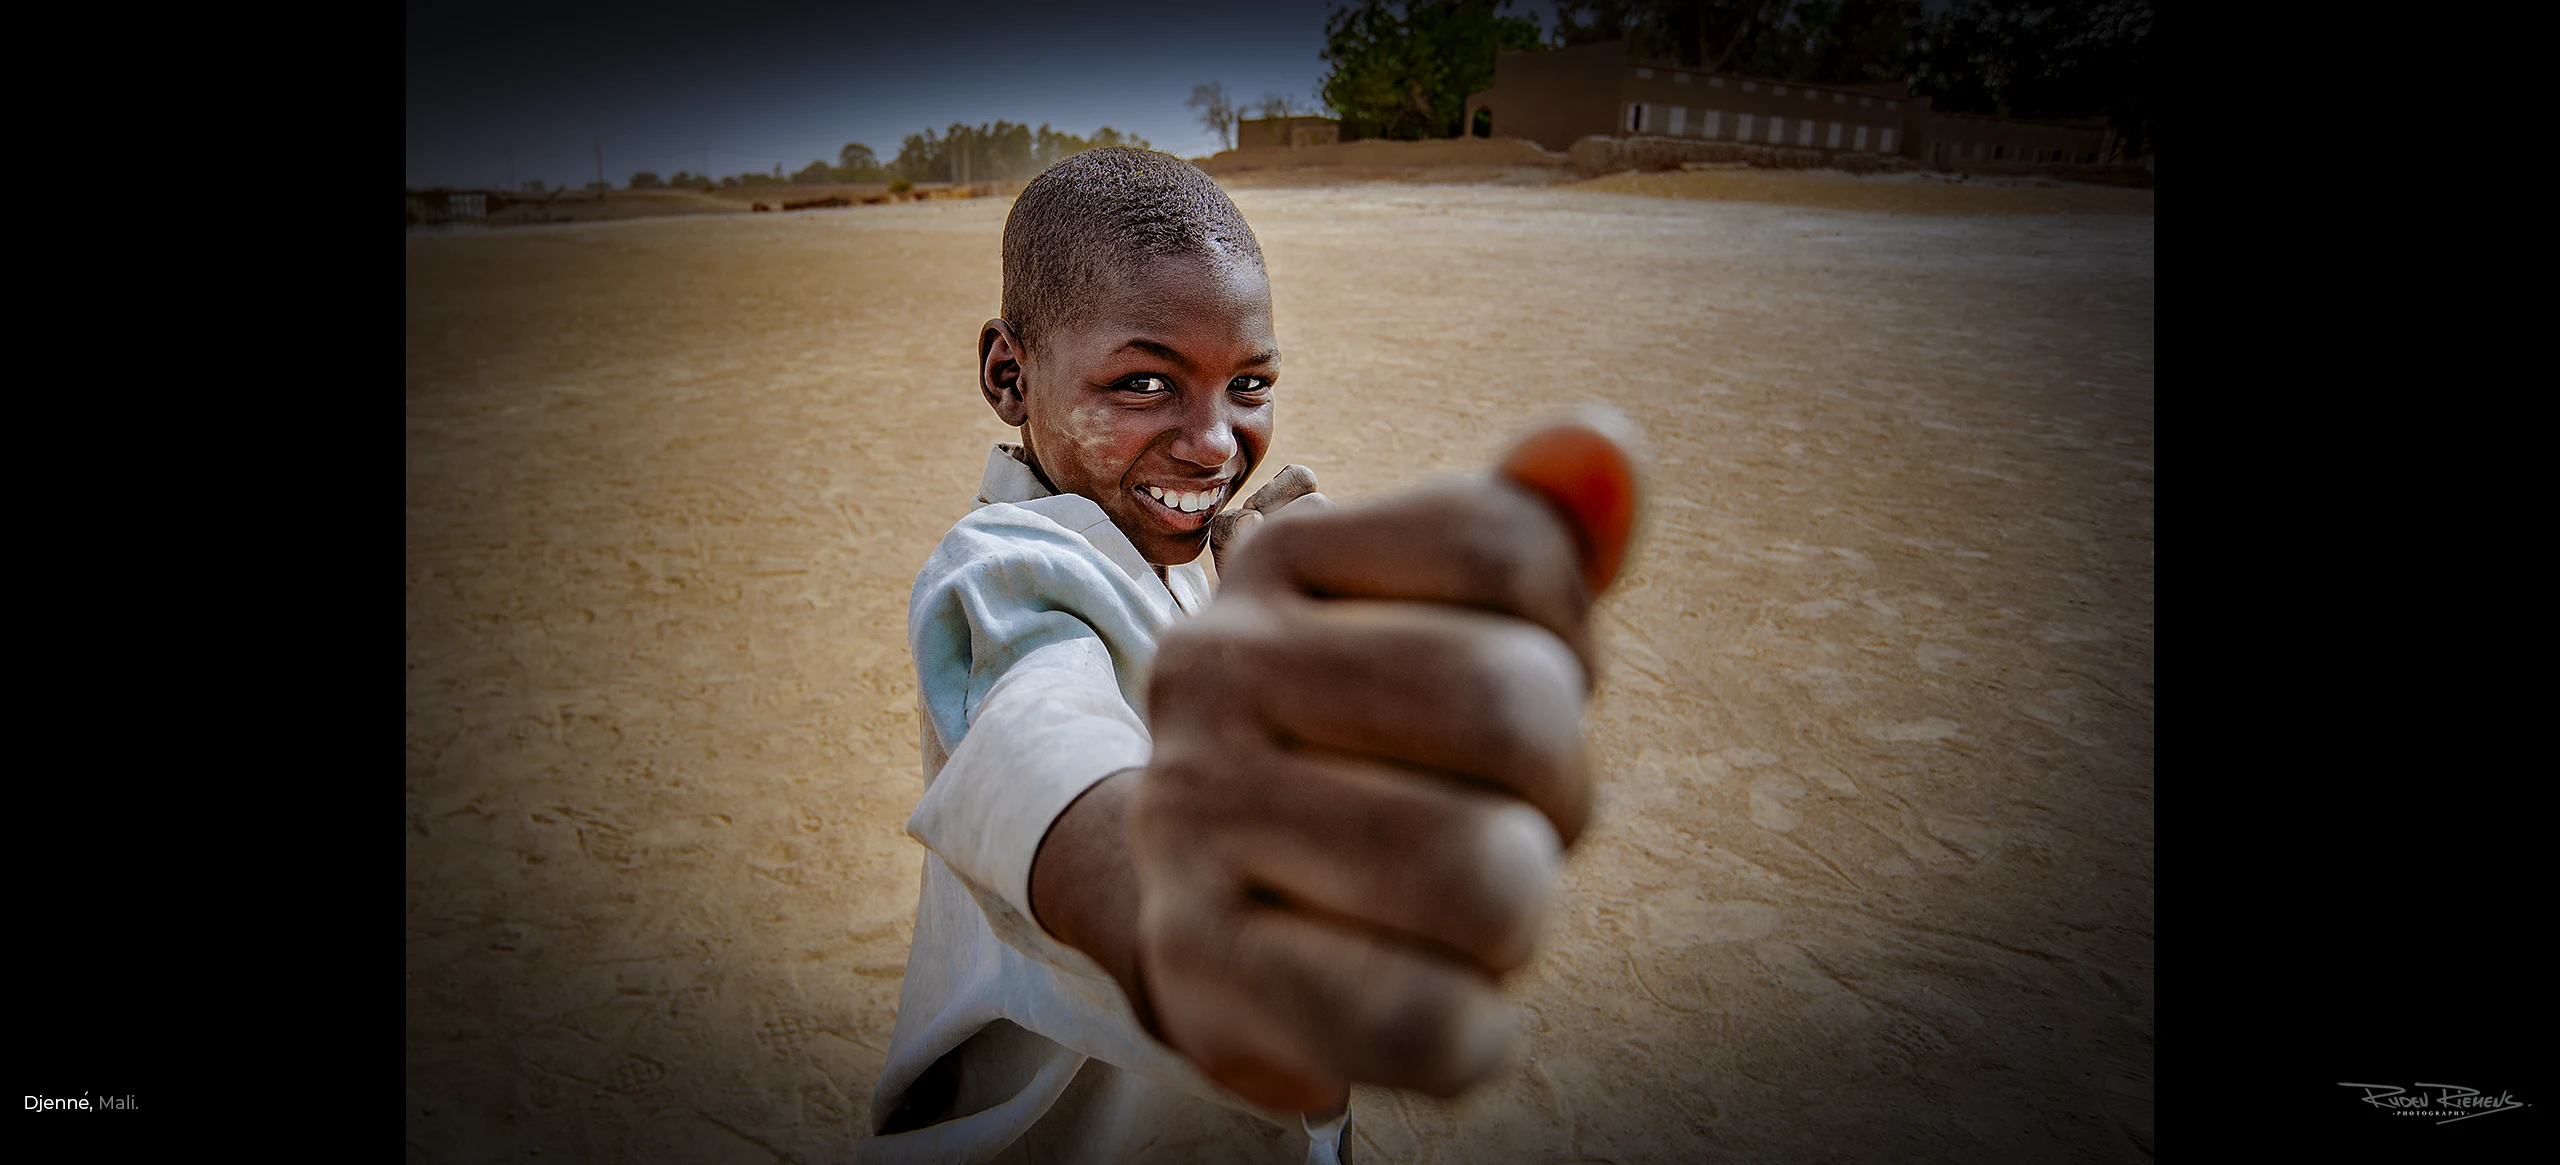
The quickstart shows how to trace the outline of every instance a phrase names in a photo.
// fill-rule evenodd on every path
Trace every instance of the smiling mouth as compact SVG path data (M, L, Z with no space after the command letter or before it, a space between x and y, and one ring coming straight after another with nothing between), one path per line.
M1228 497L1236 484L1236 479L1231 478L1204 489L1187 491L1144 485L1133 487L1133 491L1142 499L1142 506L1164 523L1180 531L1187 531L1203 527Z

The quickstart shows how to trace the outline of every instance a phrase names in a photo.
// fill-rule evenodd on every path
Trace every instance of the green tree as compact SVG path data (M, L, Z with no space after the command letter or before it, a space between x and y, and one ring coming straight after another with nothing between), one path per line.
M850 142L840 150L838 164L830 169L831 179L838 182L863 183L884 181L886 174L869 146Z
M1044 124L1037 129L1004 120L976 126L953 124L940 134L930 129L904 138L899 152L884 168L885 177L910 183L1011 181L1027 179L1060 159L1095 147L1121 145L1151 148L1145 140L1104 126L1090 138L1057 131Z
M1363 0L1355 6L1333 10L1327 17L1327 45L1321 55L1330 65L1320 84L1320 95L1359 135L1406 139L1458 136L1466 96L1492 84L1495 54L1506 49L1540 48L1542 35L1534 19L1503 14L1510 0Z
M1557 41L1565 45L1624 39L1634 59L1813 83L1856 84L1903 80L1909 71L1914 31L1923 14L1917 0L1559 0Z
M1222 149L1232 143L1230 132L1237 119L1237 113L1219 82L1196 85L1186 103L1186 108L1196 111L1202 125L1216 136Z
M791 182L801 184L823 184L833 180L828 165L822 160L813 160L810 164L793 173L790 177Z
M632 174L627 183L627 188L632 190L653 189L658 188L663 185L658 175L649 171L640 171Z
M2022 117L2102 117L2107 119L2128 159L2149 152L2156 134L2154 123L2151 36L2155 10L2152 0L2082 0L2060 3L2029 0L1957 0L1945 10L1919 24L1915 35L1914 91L1931 96L1937 109Z

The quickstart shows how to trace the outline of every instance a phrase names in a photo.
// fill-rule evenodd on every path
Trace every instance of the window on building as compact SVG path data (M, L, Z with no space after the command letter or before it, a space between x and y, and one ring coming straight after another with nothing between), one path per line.
M1654 71L1649 68L1639 67L1635 69L1635 76L1641 79L1651 79L1654 75Z
M1847 94L1835 92L1832 96L1835 103L1845 103L1847 99Z
M1626 109L1625 127L1628 133L1642 133L1644 126L1644 106L1640 103L1630 103Z
M1993 160L2004 160L2006 153L2006 149L2005 145L1994 145L1991 156Z
M1669 109L1667 131L1671 136L1682 136L1686 131L1686 119L1687 111L1685 107L1674 106Z
M1873 97L1864 96L1860 96L1858 103L1861 107L1868 107L1872 105L1873 101Z
M1724 86L1722 77L1708 77L1708 83L1710 87L1720 88Z
M1710 109L1704 111L1701 137L1713 139L1720 137L1720 128L1721 116L1720 111Z
M1772 93L1777 96L1784 96L1787 92L1786 86L1782 85L1776 85L1772 87Z
M1687 84L1690 80L1690 75L1686 73L1676 72L1673 75L1674 82L1678 84Z
M1863 151L1867 148L1869 131L1869 126L1860 125L1855 128L1853 149Z
M1895 144L1896 130L1888 127L1882 130L1879 149L1881 153L1891 154L1895 152Z
M1786 118L1775 116L1771 116L1769 122L1767 141L1771 144L1783 144Z
M1756 81L1745 80L1740 84L1744 92L1752 92L1757 91Z
M1842 145L1843 127L1841 123L1835 121L1830 123L1827 138L1827 148L1837 149Z
M1886 100L1884 107L1888 110L1893 110L1898 108L1898 102L1893 100Z
M1747 113L1738 114L1736 140L1746 142L1751 139L1754 127L1754 115Z
M1799 119L1798 145L1803 146L1811 146L1814 140L1815 122L1811 119Z

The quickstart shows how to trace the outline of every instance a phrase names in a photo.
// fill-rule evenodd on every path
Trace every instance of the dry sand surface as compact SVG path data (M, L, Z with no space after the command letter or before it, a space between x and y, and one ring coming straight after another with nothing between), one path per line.
M1575 853L1546 947L1513 986L1531 1031L1519 1070L1453 1104L1361 1090L1355 1154L1367 1162L2146 1161L2152 1152L2153 219L2140 215L1946 217L1522 188L1351 186L1239 192L1268 254L1287 366L1272 466L1304 462L1344 501L1481 465L1542 405L1599 396L1618 401L1657 441L1660 473L1634 569L1600 611L1610 666L1586 722L1606 783L1601 821ZM799 214L685 218L410 237L407 242L407 1159L839 1162L848 1156L891 1030L923 856L901 827L921 788L905 605L916 568L969 498L998 425L973 389L974 329L996 309L1002 199Z
M1347 163L1321 166L1277 166L1218 173L1218 181L1229 190L1324 186L1348 186L1393 183L1433 185L1547 186L1575 181L1577 174L1560 166L1457 163L1400 166Z
M510 198L502 207L489 213L485 222L492 226L505 226L627 220L637 218L749 213L756 202L778 210L783 203L842 197L857 202L887 193L886 184L812 184L788 183L702 190L694 187L644 190L614 190L602 198L579 190L546 197ZM926 187L917 198L949 197L953 192L943 185Z
M1943 176L1915 174L1853 175L1832 172L1723 167L1710 169L1614 174L1576 184L1578 189L1684 200L1760 202L1839 209L1942 214L2153 214L2153 191L2014 179L1978 178L1949 181Z

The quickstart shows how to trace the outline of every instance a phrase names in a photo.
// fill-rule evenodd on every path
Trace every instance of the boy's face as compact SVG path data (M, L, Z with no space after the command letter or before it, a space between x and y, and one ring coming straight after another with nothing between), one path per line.
M1001 417L1022 429L1033 460L1055 489L1095 500L1150 563L1170 565L1193 561L1206 545L1208 523L1260 463L1271 439L1278 358L1266 275L1254 264L1175 255L1154 261L1123 278L1115 292L1082 323L1054 328L1026 359L1008 328L992 320L982 340L982 384Z

